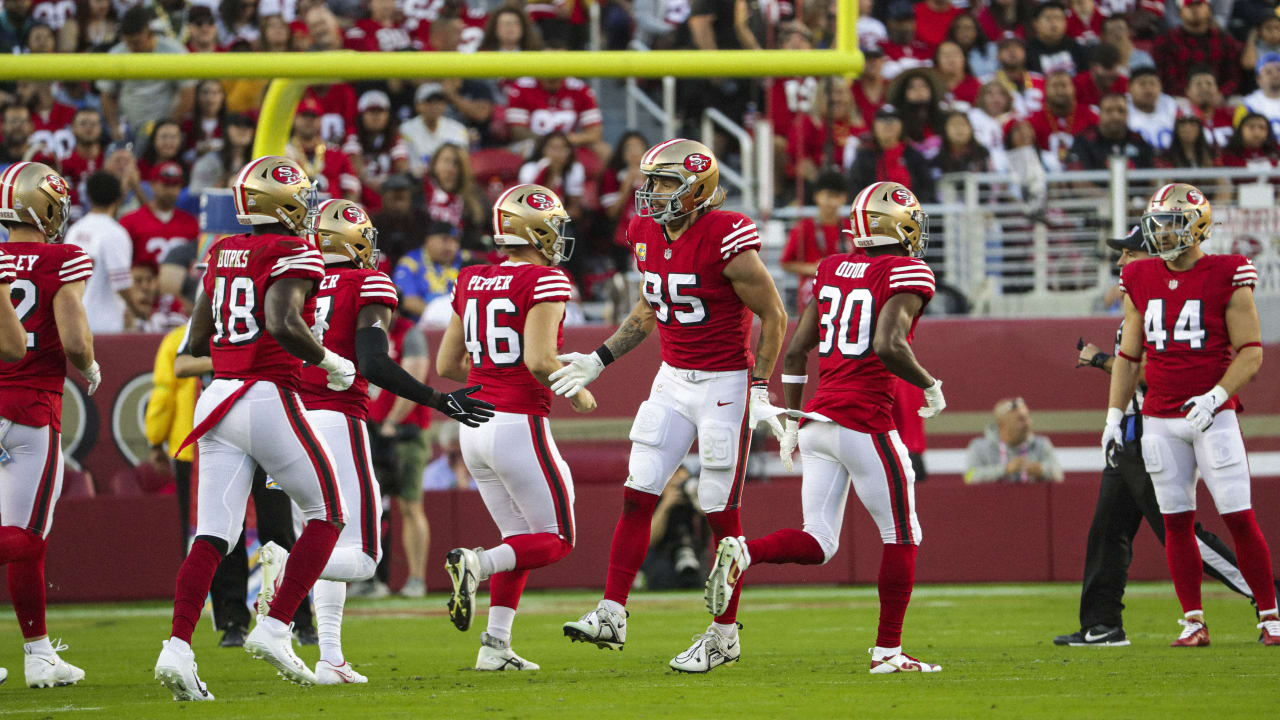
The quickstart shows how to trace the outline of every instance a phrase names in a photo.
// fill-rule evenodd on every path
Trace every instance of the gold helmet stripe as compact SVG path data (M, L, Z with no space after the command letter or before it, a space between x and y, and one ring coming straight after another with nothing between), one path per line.
M675 138L659 144L650 149L646 155L642 157L641 164L649 164L653 163L662 150L676 143L687 141L683 138Z
M245 186L246 181L253 169L261 163L265 161L273 158L273 156L263 156L258 158L244 167L237 177L234 184L239 188L239 192L235 193L233 198L237 209L237 214L243 215L247 215L251 214L248 208L247 197L247 192Z

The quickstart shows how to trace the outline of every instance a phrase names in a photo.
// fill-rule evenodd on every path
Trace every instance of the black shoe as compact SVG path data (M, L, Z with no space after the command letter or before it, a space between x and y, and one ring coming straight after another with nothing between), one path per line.
M318 634L315 626L306 626L304 627L296 628L294 632L295 638L297 642L300 646L318 646Z
M226 629L219 644L220 647L228 648L235 647L243 647L248 632L247 628L241 626L233 625Z
M1126 646L1130 644L1124 631L1121 626L1109 626L1098 624L1068 635L1062 635L1055 637L1053 641L1055 645L1077 647L1110 646Z

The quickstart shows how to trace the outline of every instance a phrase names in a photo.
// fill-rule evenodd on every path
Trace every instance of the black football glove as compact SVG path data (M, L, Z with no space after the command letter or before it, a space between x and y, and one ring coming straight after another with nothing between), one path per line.
M461 389L448 393L437 393L431 406L451 418L470 427L477 427L494 416L493 410L495 406L485 401L468 397L472 394L480 390L482 386L478 385Z

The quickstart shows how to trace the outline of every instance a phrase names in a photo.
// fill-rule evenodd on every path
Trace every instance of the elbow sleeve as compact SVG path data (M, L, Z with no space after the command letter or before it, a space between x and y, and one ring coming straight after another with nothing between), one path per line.
M395 394L420 404L434 407L438 393L414 378L388 356L388 339L384 330L375 326L358 330L355 337L357 363L359 371L369 382Z

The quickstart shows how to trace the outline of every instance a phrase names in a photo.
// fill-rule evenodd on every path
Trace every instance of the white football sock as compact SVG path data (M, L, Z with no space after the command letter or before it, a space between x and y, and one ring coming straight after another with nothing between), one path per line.
M168 644L169 648L178 652L184 655L193 654L193 651L188 642L176 637L171 637Z
M289 626L279 620L268 615L269 616L260 616L259 624L264 626L266 630L275 634L288 634L290 630Z
M497 573L515 570L516 562L515 550L509 545L504 543L493 548L485 550L478 553L480 560L481 570L484 576L477 580L483 580Z
M24 644L24 651L30 655L37 655L49 657L57 655L56 654L47 636L43 638Z
M881 661L902 653L902 646L898 646L891 648L887 648L876 646L873 651L873 660Z
M737 622L725 624L713 622L714 629L722 636L728 638L733 638L737 636L738 631Z
M341 646L341 627L347 588L346 583L322 579L317 581L313 589L313 596L321 659L336 666L342 665L345 661Z
M516 613L515 609L499 606L492 606L489 610L487 631L489 635L505 642L510 643L513 624Z
M343 582L356 582L365 580L372 577L376 570L376 562L359 547L335 547L321 575L322 579Z

